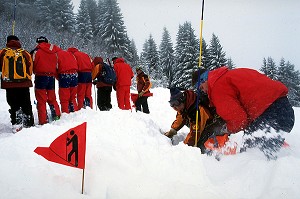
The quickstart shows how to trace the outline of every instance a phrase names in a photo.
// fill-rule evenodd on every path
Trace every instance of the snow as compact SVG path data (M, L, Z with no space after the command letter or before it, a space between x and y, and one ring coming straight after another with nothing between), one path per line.
M86 109L70 114L63 114L60 120L41 126L37 125L31 128L25 129L15 134L11 133L10 121L7 104L5 98L5 90L0 90L1 103L0 128L0 198L7 199L72 199L140 199L144 198L155 199L166 198L179 199L192 198L221 199L283 198L296 199L300 193L300 136L297 131L300 127L297 121L300 115L300 109L295 107L296 123L291 133L286 135L286 139L291 147L280 150L277 160L268 161L264 155L257 149L251 149L246 152L232 156L222 156L219 162L214 157L201 154L199 148L190 147L182 143L182 139L188 132L188 128L184 127L179 133L179 145L172 146L170 140L161 133L168 130L175 117L176 113L168 104L169 90L162 88L153 88L154 96L148 99L150 110L149 115L133 111L118 110L114 90L112 94L113 109L108 112L101 112L97 110ZM87 143L84 194L81 193L82 170L50 162L33 152L37 146L48 147L55 138L83 122L87 122ZM33 107L36 124L37 122L37 114L36 107ZM34 97L33 90L31 87L31 97L33 103Z

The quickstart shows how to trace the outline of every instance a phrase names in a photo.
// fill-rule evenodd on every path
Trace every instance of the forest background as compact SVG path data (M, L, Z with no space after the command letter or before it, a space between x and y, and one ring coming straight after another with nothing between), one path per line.
M5 46L6 36L12 34L12 23L15 21L14 33L19 37L24 49L31 50L36 46L35 39L41 35L45 36L53 43L59 46L63 49L74 46L90 55L91 57L100 56L104 58L111 58L117 56L123 57L134 68L140 65L148 75L149 74L152 80L153 86L170 87L175 86L187 89L194 88L191 84L191 73L197 69L199 65L199 44L200 40L196 35L191 23L188 21L178 25L178 31L176 35L176 41L174 44L167 27L162 27L163 31L159 45L156 43L150 32L146 37L142 50L139 54L133 37L132 40L128 34L121 10L117 0L81 0L76 13L74 13L74 7L71 0L16 0L17 4L11 0L0 0L0 17L2 22L0 32L0 46ZM300 106L300 75L299 71L295 69L295 65L282 57L278 65L275 62L273 58L271 56L263 58L260 71L273 79L281 81L289 88L289 99L293 106ZM226 65L230 68L236 67L232 58L226 54L217 35L213 33L208 43L203 37L202 44L202 53L201 66L210 70Z

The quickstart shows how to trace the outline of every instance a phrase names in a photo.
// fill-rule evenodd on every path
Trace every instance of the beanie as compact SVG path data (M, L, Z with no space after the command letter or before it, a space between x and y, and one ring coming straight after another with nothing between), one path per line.
M13 35L9 35L7 38L7 43L12 40L20 41L19 40L19 38L17 36Z
M176 87L172 88L170 88L170 101L169 101L170 103L174 101L183 102L184 100L184 94Z
M36 43L44 43L42 42L48 43L48 39L46 37L42 36L40 38L39 36L36 40Z
M95 57L93 61L94 65L96 65L100 63L103 63L103 61L102 57Z

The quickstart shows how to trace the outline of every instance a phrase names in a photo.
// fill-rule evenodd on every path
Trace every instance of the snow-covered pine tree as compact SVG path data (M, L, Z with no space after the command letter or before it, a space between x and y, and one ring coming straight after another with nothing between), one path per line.
M94 0L86 0L87 6L87 11L89 16L92 29L93 36L97 35L95 33L95 29L97 17L97 2Z
M53 17L51 21L52 24L55 30L62 34L63 33L74 33L75 31L75 16L73 12L73 8L74 8L71 0L53 0L51 1L55 3L53 5L52 3L50 4L54 6L53 7L51 6L51 10L49 11L53 12ZM50 1L45 0L48 2Z
M82 40L84 45L86 45L93 37L93 33L92 26L88 10L88 6L87 1L91 1L89 0L81 0L80 4L76 18L76 23L77 25L76 30L77 28L77 33Z
M116 0L104 0L103 2L99 1L98 8L99 17L97 21L97 27L96 31L99 38L100 45L106 52L109 57L116 56L123 56L128 53L128 46L130 45L130 41L127 35L126 29L124 25L123 18L118 4Z
M264 58L263 59L263 64L261 68L260 67L260 71L261 71L266 75L272 79L276 80L278 79L277 75L278 71L276 64L273 59L274 58L268 57L267 60Z
M150 33L149 39L145 41L144 45L143 46L143 50L141 54L141 60L143 65L147 70L148 73L153 80L156 80L161 78L162 76L162 70L159 66L159 57L158 53L157 46L151 34Z
M166 78L167 82L167 86L170 87L173 80L173 72L172 72L175 61L173 45L171 39L170 34L166 27L163 28L163 33L161 43L159 49L159 51L160 65L163 71L163 74Z
M299 107L300 105L300 75L299 71L295 70L294 65L289 62L290 61L286 62L285 61L283 57L280 61L280 63L278 69L278 80L285 84L288 88L289 90L288 97L291 104L293 106Z
M179 25L179 29L177 34L175 51L175 55L176 63L173 71L174 73L174 78L172 82L172 86L175 86L187 89L192 88L191 82L191 78L192 72L196 70L198 66L199 58L199 41L197 40L190 22L185 22L183 25Z
M134 40L132 39L130 43L130 46L129 51L132 56L132 58L127 61L131 63L129 64L134 68L140 65L139 58L136 46Z
M223 48L221 45L219 40L217 36L213 33L212 36L212 38L210 42L209 51L209 58L210 62L208 68L210 70L212 70L218 68L227 64L226 54L223 50Z
M201 67L203 67L207 69L209 65L210 62L209 57L209 50L206 43L204 38L202 38L202 50L201 57L202 55L201 62Z
M235 67L235 65L231 57L227 58L227 65L229 69L234 69Z

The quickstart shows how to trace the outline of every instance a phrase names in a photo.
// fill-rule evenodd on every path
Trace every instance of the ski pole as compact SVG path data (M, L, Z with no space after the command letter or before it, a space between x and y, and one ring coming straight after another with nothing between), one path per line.
M15 23L16 12L17 0L15 0L15 3L13 12L13 16L12 29L12 35L14 35Z
M197 95L196 112L196 129L195 138L195 147L197 146L198 130L198 124L199 108L199 104L198 106L200 91L199 93L200 75L200 70L202 59L202 37L203 23L204 7L204 0L202 2L202 10L200 26L200 49L199 56L198 69L198 73L197 90Z
M96 112L97 110L97 98L96 85L94 85L94 89L95 97L95 102Z

